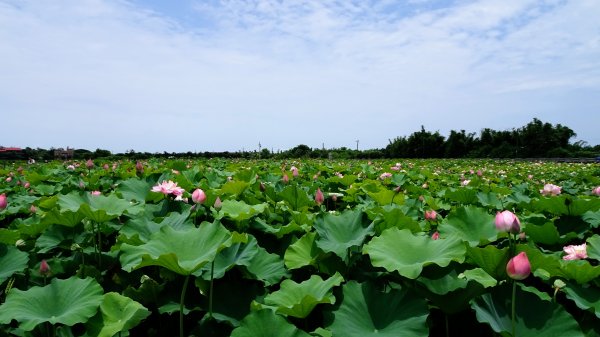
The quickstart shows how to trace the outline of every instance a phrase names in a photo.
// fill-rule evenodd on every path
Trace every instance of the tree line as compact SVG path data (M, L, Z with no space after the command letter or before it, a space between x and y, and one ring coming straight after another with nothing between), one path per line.
M573 130L560 124L553 125L535 118L531 122L520 128L509 130L495 130L488 128L482 129L479 134L452 130L447 138L439 133L426 130L424 126L407 136L401 136L389 140L387 147L378 149L356 150L344 147L331 149L315 148L302 144L285 151L272 152L265 148L259 151L213 152L168 152L156 153L129 151L114 154L107 150L99 149L92 151L84 149L74 149L72 159L131 159L136 160L154 158L230 158L261 159L307 158L352 159L409 158L565 158L582 157L591 158L600 156L600 145L591 146L582 140L571 144L571 139L577 135ZM54 149L26 148L21 151L0 153L0 159L15 160L54 160Z

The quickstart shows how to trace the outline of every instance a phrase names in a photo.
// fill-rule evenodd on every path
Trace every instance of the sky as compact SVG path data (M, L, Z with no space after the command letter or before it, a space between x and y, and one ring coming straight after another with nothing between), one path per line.
M407 136L421 128L447 136L452 129L478 133L483 129L507 130L522 127L536 118L548 123L568 126L578 134L571 142L584 141L591 145L600 144L600 3L596 0L321 0L0 0L0 145L38 148L67 147L94 150L159 152L252 151L265 148L276 152L304 144L310 147L376 149L385 147L394 137Z

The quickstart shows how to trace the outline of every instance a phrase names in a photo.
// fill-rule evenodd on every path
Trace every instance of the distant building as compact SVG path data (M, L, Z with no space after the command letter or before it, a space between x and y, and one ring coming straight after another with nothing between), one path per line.
M17 147L6 147L0 146L0 152L18 152L22 151L22 149Z
M73 159L74 155L74 149L67 147L66 150L62 148L55 149L54 152L54 158L57 159L61 159L65 160L69 159Z
M18 160L23 159L24 153L22 149L17 147L8 147L0 146L0 159L3 160Z

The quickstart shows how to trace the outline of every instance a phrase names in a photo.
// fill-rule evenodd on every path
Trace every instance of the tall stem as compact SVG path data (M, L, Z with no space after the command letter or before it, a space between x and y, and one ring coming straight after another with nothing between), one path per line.
M211 264L211 269L210 284L209 303L209 318L212 318L213 316L213 291L214 277L213 279L214 271L214 259Z
M512 336L515 337L516 337L515 332L516 323L515 320L515 311L516 291L516 282L513 280L512 292L511 309L512 330Z
M180 337L184 337L183 321L184 309L184 300L190 277L190 275L187 275L184 282L182 289L180 300L180 319L179 323L180 333Z

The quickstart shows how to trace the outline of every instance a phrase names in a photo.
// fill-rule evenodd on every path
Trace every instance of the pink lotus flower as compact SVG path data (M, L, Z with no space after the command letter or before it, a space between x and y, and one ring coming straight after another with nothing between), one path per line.
M503 232L509 232L515 234L520 233L520 222L515 214L507 210L501 212L497 212L495 219L495 225L497 230Z
M437 231L433 233L431 237L432 240L438 240L440 237L440 235L438 231Z
M541 194L545 196L555 196L561 194L561 187L558 186L553 184L545 184L543 189L541 190L540 191Z
M387 178L391 178L392 176L392 174L388 172L385 172L381 174L379 178L382 180L385 180Z
M202 204L206 201L207 197L204 191L203 190L198 188L192 193L192 200L193 202L198 204Z
M67 170L75 170L75 166L71 164L72 165L68 165L67 168L66 166Z
M287 184L289 182L289 178L287 174L283 174L283 175L282 179L283 183Z
M172 194L176 196L176 200L182 200L182 195L185 190L182 188L177 186L177 183L170 180L168 181L164 181L161 183L153 187L151 191L155 192L159 192L165 194L165 195Z
M25 182L24 186L23 184L24 188L26 188L26 189L30 188L30 183L29 182Z
M483 174L481 170L477 170L477 176L481 177Z
M35 213L37 212L37 208L33 205L31 205L29 210L30 210L31 213Z
M393 166L391 167L390 168L390 169L395 171L399 171L401 168L397 166Z
M222 202L220 198L221 197L217 197L214 203L213 207L218 210L219 209L222 207Z
M11 182L12 181L12 177L8 176L10 177L7 177L5 181L7 182Z
M526 278L530 275L531 271L531 266L527 256L525 252L522 252L510 259L506 267L506 271L509 277L515 280L522 280Z
M105 170L109 170L109 166L106 162L103 166L104 171Z
M298 170L299 169L294 166L293 165L290 169L290 170L292 173L293 177L298 177L299 173Z
M533 175L531 174L529 174L528 177L529 180L533 179Z
M584 243L580 245L572 245L566 246L562 249L567 255L563 256L563 260L573 260L584 259L588 257L587 254L587 250L586 243Z
M140 161L137 161L135 167L137 172L139 173L143 173L144 170L143 165Z
M463 186L467 186L470 182L472 180L466 180L466 179L462 181L461 184Z
M324 195L320 189L321 188L318 188L315 194L315 203L316 201L317 205L321 205L324 201Z
M86 166L89 170L90 169L94 167L94 162L90 159L89 158L86 162Z
M437 219L438 213L434 210L427 210L424 215L426 220L435 221Z
M2 193L4 194L0 194L0 210L4 209L6 208L8 203L7 200L6 194Z
M102 194L100 191L96 190L91 192L90 192L92 196L98 196Z
M598 196L600 196L600 186L597 187L593 189L592 190L592 194Z
M50 267L45 259L43 259L40 264L39 270L40 274L44 276L48 276L49 275L51 271Z

